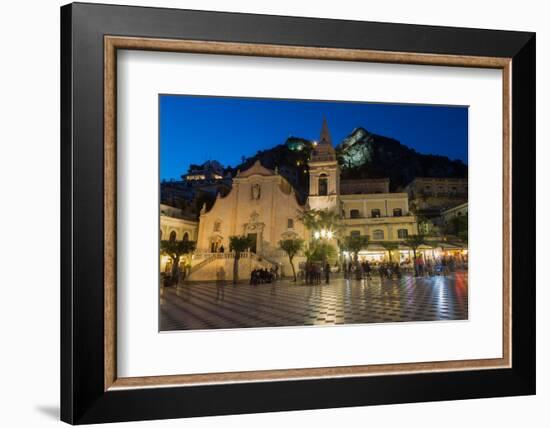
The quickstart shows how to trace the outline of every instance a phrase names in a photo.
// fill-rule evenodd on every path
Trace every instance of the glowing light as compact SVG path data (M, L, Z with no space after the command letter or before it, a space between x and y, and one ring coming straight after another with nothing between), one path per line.
M205 175L190 175L186 176L186 179L190 181L193 180L204 180L206 179Z
M314 234L314 238L317 239L323 238L324 239L332 239L334 236L334 232L330 230L324 229L319 230L321 231L315 231Z

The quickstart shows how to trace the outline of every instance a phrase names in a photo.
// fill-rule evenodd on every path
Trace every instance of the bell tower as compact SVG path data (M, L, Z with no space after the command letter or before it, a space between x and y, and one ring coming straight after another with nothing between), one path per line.
M320 209L337 210L339 206L340 171L334 148L332 144L332 140L326 119L324 117L319 140L313 149L309 163L309 189L308 204L311 209Z

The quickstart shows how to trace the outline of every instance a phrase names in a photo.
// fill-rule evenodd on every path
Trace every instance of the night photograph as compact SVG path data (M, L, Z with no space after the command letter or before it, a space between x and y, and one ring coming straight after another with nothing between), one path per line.
M159 327L160 331L305 326L402 322L468 320L468 107L315 100L266 99L176 95L159 95L160 152L159 265L160 312Z

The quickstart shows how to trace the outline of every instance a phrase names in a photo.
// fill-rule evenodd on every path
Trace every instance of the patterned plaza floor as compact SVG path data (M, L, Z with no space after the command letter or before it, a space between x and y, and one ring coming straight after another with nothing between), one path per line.
M262 327L325 325L392 322L447 320L468 320L468 273L461 271L442 276L416 278L411 275L405 275L399 280L381 280L377 275L370 280L348 280L341 278L332 278L329 285L298 285L285 280L270 284L253 285L245 284L219 286L214 283L188 284L175 288L166 288L161 298L160 330L220 329Z

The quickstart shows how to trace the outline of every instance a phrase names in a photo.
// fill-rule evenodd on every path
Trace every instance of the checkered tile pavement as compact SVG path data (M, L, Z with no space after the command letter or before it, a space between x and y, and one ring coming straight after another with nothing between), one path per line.
M437 276L430 278L416 278L406 274L399 280L381 280L376 276L369 280L349 280L334 277L329 285L298 285L285 280L270 284L251 285L245 284L218 286L214 283L181 285L178 289L166 288L161 299L160 330L219 329L261 327L297 326L441 320L464 320L468 318L468 272L457 272L447 276Z

